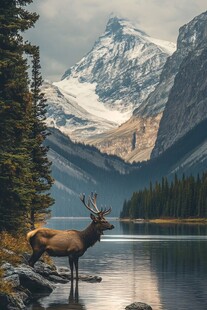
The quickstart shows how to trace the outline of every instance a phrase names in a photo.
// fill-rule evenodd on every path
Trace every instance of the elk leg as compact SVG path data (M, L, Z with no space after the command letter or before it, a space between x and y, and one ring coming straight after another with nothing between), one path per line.
M33 252L29 260L29 262L28 262L31 267L34 267L34 265L38 260L44 252L44 250L40 251L37 251L33 250Z
M78 285L78 281L76 281L75 292L75 301L78 302L79 300L79 296Z
M72 280L71 284L69 298L69 303L73 303L74 299L74 289L73 282Z
M74 261L74 263L76 271L76 283L78 280L78 258L75 258Z
M73 282L73 260L69 255L69 264L71 272L71 282Z

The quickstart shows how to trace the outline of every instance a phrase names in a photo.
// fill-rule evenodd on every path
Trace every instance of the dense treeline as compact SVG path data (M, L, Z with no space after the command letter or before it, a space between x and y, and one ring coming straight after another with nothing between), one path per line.
M33 26L39 17L36 13L32 13L26 10L25 6L33 2L30 0L2 0L0 8L0 116L0 231L5 230L10 231L34 227L36 222L45 218L49 211L49 206L54 202L48 192L52 183L52 179L50 175L50 163L47 158L47 149L43 144L47 134L45 123L46 104L43 95L40 90L42 82L40 71L39 48L24 40L21 34ZM32 66L31 81L28 75L29 62Z
M150 185L149 187L134 193L129 201L125 201L120 216L122 218L142 218L146 219L165 218L187 218L191 217L200 218L207 218L207 172L200 177L198 174L197 178L193 176L187 177L183 175L182 179L178 179L177 175L175 175L174 180L169 183L166 177L163 177L161 182L156 182L154 186Z

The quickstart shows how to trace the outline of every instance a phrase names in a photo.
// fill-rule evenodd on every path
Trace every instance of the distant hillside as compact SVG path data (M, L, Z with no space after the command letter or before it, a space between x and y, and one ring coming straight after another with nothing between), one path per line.
M47 143L50 147L49 156L53 163L52 168L53 175L56 181L51 193L56 200L55 206L52 209L53 216L87 216L88 212L82 205L79 199L79 194L83 192L87 194L93 191L98 193L98 206L111 206L113 210L111 216L118 216L123 205L123 201L130 198L133 192L144 187L149 186L150 181L154 182L164 176L172 177L175 171L180 177L184 173L187 175L201 173L207 170L207 121L205 120L195 127L159 157L141 164L131 165L126 163L122 160L115 156L110 156L101 153L96 148L74 143L67 137L57 130L51 129L51 134L47 139Z
M56 200L56 203L53 209L53 216L82 216L87 215L87 211L82 205L79 198L80 193L90 194L91 191L98 193L99 206L112 206L113 208L112 215L118 215L124 198L129 196L131 192L130 187L126 186L125 177L133 170L138 169L138 166L132 166L115 156L110 156L101 153L94 147L86 146L82 144L75 144L66 136L56 129L50 129L52 134L47 138L47 144L50 146L49 157L53 164L52 167L52 174L56 181L52 191L53 196Z

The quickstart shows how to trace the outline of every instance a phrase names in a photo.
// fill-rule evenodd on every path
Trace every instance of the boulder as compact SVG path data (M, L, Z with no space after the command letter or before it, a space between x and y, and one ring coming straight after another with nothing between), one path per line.
M22 264L15 268L15 273L18 274L20 281L20 285L26 288L32 293L34 294L51 293L52 291L55 287L53 284L41 275L36 272L35 271L34 269L26 265Z
M148 305L144 303L140 302L135 302L129 305L124 309L128 310L152 310L151 306Z
M4 281L11 282L14 288L14 292L11 296L5 293L0 293L0 301L1 309L15 310L18 309L26 309L26 305L41 294L50 294L55 287L53 283L49 281L40 274L37 273L34 269L27 265L22 264L17 267L12 266L10 263L4 263L1 267L4 271Z
M28 265L23 263L17 266L13 266L9 263L4 263L1 267L4 271L4 281L8 281L12 283L14 290L14 294L10 295L3 293L0 294L0 309L17 310L22 309L26 309L26 305L27 305L33 300L40 297L40 295L46 295L50 294L55 287L55 283L67 283L70 279L71 275L70 274L69 268L63 267L58 269L53 265L51 266L41 261L38 261L33 268ZM103 279L101 277L88 275L79 275L79 280L83 281L92 282L99 282Z

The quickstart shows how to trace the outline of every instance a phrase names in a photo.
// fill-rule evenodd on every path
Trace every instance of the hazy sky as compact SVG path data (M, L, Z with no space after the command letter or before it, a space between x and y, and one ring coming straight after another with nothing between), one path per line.
M28 7L29 10L35 11L40 15L40 19L36 24L35 28L27 32L26 36L31 42L40 46L40 50L42 70L43 77L52 81L58 81L66 70L82 58L91 48L96 39L104 32L106 24L111 13L134 21L140 25L139 28L154 37L171 41L176 42L178 34L179 27L188 22L197 15L207 10L207 4L206 0L34 0L34 3Z

